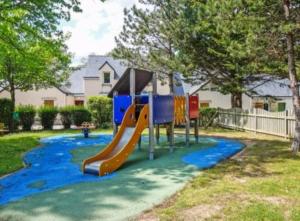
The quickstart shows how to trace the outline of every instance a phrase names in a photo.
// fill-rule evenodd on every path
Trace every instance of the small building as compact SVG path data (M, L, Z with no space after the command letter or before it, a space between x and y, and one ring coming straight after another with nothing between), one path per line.
M249 86L249 91L242 95L242 109L260 108L269 111L280 111L289 110L293 109L292 97L292 93L289 86L289 79L272 79L264 83L258 82ZM219 92L217 86L212 84L212 83L208 81L201 84L190 88L190 94L198 94L199 96L200 107L211 107L228 109L231 108L231 95L229 94L225 95Z
M45 105L50 106L56 106L60 107L68 105L83 105L87 102L89 97L100 95L107 95L122 75L127 68L125 61L114 59L110 56L90 55L85 64L76 68L71 74L67 82L62 87L53 87L35 90L24 91L16 90L16 105L20 104L25 105L30 104L36 106L41 106ZM169 92L168 85L161 82L158 85L158 89L161 94L168 94ZM10 98L9 92L0 88L0 98Z

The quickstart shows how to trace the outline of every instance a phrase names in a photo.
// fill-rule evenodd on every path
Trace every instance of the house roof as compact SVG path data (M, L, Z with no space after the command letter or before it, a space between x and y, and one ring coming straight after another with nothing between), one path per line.
M109 56L95 55L89 55L86 67L86 77L91 77L96 76L100 68L101 68L106 64L108 64L114 70L116 75L119 77L124 73L127 68L127 67L124 60L121 60L115 59Z
M64 87L68 89L70 93L75 94L84 94L84 84L83 79L86 78L90 78L99 77L97 74L99 73L99 69L100 69L106 64L107 64L114 70L116 78L120 78L126 69L125 63L124 61L115 59L109 56L95 55L89 55L86 64L77 68L70 75L69 79L67 83Z
M248 88L250 91L250 95L254 97L257 96L261 96L266 97L264 96L279 97L291 97L292 95L292 93L289 84L290 86L290 81L287 79L273 79L271 80L266 82L260 81L254 83L248 86Z
M291 97L292 93L290 89L290 83L289 79L276 79L270 76L266 79L268 80L257 81L252 83L247 86L248 90L247 95L254 97L267 97L265 96L274 97ZM209 80L207 81L203 81L201 84L194 86L191 87L189 92L190 94L194 94L196 93L203 88L206 84L210 82Z

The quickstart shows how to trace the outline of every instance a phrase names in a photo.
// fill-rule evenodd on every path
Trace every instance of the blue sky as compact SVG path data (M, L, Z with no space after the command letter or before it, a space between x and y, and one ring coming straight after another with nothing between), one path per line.
M123 20L123 9L131 7L135 4L138 4L138 0L108 0L104 3L99 0L82 0L81 3L83 11L82 13L73 13L72 16L71 21L62 24L62 29L66 32L71 33L71 38L67 42L70 52L74 54L73 64L79 64L82 58L86 58L89 54L93 53L102 55L112 50L115 45L114 37L122 30Z

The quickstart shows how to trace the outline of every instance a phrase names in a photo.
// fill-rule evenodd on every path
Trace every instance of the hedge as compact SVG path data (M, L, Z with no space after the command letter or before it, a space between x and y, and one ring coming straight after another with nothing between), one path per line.
M76 108L73 106L67 106L63 107L59 109L59 113L61 117L61 121L65 129L69 129L71 127L72 123L72 118L73 110Z
M84 122L90 122L91 120L91 114L88 109L85 108L80 106L75 106L72 111L72 117L73 123L77 126L82 126L80 125Z
M44 129L52 130L54 123L55 120L58 113L58 109L55 107L50 107L44 106L46 107L40 107L38 111L38 114L41 120L41 123Z
M21 105L17 107L17 111L19 115L20 125L21 125L23 130L28 131L30 131L32 126L34 123L34 119L36 114L36 110L34 106L30 105Z
M218 115L217 114L217 108L201 108L199 109L200 117L200 126L207 128L207 127L212 126L214 122Z
M6 98L1 98L0 101L0 121L2 124L3 122L6 127L10 126L9 125L9 123L12 118L13 106L13 104L11 100Z
M105 96L92 96L94 97L90 97L87 103L88 107L91 112L93 121L97 127L103 127L101 128L107 127L109 126L112 120L112 99L109 98Z

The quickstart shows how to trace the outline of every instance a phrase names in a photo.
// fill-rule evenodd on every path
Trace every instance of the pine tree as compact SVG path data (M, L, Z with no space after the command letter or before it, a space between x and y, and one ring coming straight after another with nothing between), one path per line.
M144 0L140 2L146 7L140 8L134 5L131 9L124 9L124 16L125 14L123 30L116 39L117 47L113 52L114 57L128 61L131 66L150 70L156 72L160 80L164 82L168 79L171 94L173 91L173 79L174 75L177 70L176 64L177 65L173 40L173 31L175 27L174 19L177 15L177 5L175 0L168 0L164 1L156 0Z

